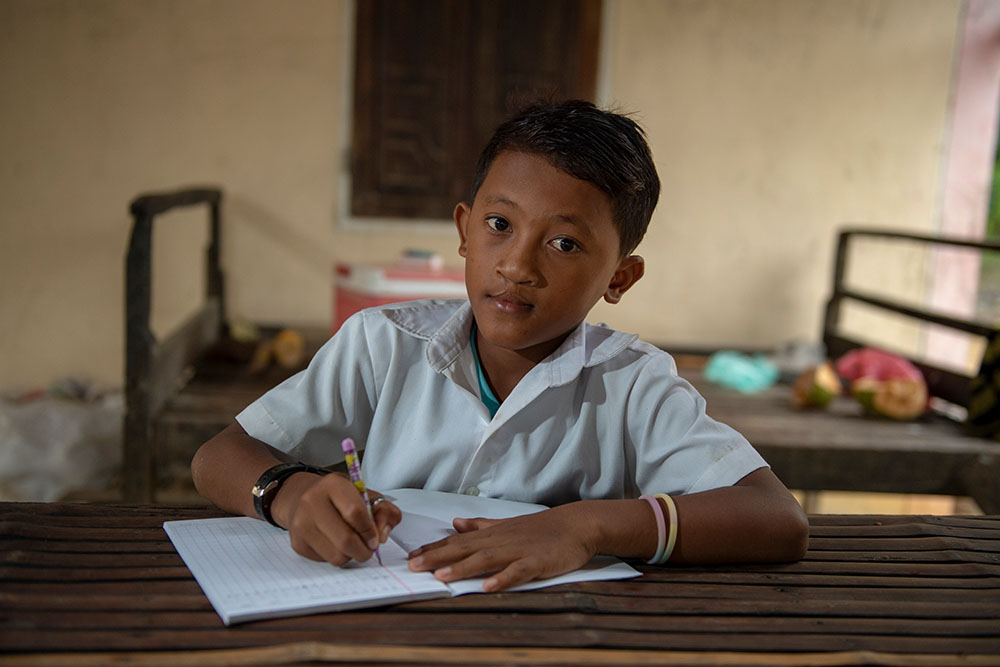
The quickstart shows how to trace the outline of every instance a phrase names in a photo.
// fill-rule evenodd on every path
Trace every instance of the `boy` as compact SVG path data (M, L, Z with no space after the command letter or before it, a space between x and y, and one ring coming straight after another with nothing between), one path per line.
M222 509L266 519L289 530L292 547L303 556L336 564L367 560L401 517L391 502L373 501L374 522L349 479L301 464L279 465L288 458L322 466L341 460L339 441L348 436L365 445L364 477L373 489L422 488L502 497L551 505L550 511L502 521L455 519L458 534L410 553L409 566L448 582L493 572L483 585L487 592L577 569L596 554L650 558L650 562L779 561L799 559L805 551L808 527L800 506L741 435L705 416L703 398L677 376L671 357L631 336L583 321L600 297L613 304L643 275L643 258L631 254L643 236L658 197L659 181L641 129L628 118L573 101L528 109L499 127L479 160L471 200L454 209L470 301L418 301L364 311L350 319L303 372L263 396L197 453L191 467L198 491Z

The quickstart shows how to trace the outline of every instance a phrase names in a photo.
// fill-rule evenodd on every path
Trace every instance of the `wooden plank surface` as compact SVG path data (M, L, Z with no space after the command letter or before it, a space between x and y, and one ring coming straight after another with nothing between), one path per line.
M986 513L999 513L1000 442L965 436L959 424L934 413L910 422L868 417L857 402L847 397L838 397L827 409L795 409L790 402L791 386L779 383L757 394L744 394L706 381L698 367L680 367L680 374L691 382L706 399L707 411L711 416L739 431L756 447L787 486L794 489L953 495L973 497Z
M1000 663L1000 517L811 516L810 549L805 559L794 564L660 568L634 563L645 575L637 580L572 584L529 592L472 595L366 610L262 621L225 628L161 530L163 520L219 516L215 509L27 503L0 505L0 649L24 665L38 657L77 665L113 651L134 661L175 656L179 649L208 662L219 650L236 651L235 664L253 664L266 648L299 646L284 657L336 661L336 646L368 647L352 653L354 662L379 661L397 664L630 664L781 664L775 657L793 664L981 664ZM393 647L410 648L410 653L386 653ZM428 650L426 662L412 658Z

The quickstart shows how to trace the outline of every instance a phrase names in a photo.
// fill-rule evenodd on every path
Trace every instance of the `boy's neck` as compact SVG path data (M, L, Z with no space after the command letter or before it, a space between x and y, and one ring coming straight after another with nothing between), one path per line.
M571 332L554 341L550 349L531 348L527 351L511 350L492 345L484 340L477 328L475 335L479 361L486 380L497 399L503 403L523 377L561 345Z

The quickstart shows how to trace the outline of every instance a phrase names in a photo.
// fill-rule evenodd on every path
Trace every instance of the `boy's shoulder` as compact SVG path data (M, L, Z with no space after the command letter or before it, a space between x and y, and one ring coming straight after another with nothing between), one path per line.
M582 340L586 341L585 358L585 366L597 366L613 360L629 365L639 364L657 366L672 373L676 373L676 365L672 357L662 349L640 339L638 335L626 333L615 329L603 323L595 324L584 323L585 330Z
M381 305L363 310L358 314L363 320L366 327L388 327L400 330L421 339L430 340L447 325L451 324L456 319L460 322L471 310L466 299L422 299Z
M422 349L425 357L435 371L440 371L454 362L468 343L473 318L471 307L467 299L424 299L378 306L364 310L354 316L364 328L369 341L395 341L413 354Z

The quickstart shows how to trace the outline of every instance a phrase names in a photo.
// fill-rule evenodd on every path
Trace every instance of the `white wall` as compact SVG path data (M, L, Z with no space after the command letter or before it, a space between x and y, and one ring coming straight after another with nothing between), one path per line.
M430 248L459 263L451 226L370 229L341 220L349 122L351 4L321 0L88 0L4 0L0 5L0 156L0 387L37 385L72 374L120 385L122 372L123 276L130 199L141 191L199 183L218 183L227 193L224 253L233 315L296 324L330 322L330 268L337 259L386 261L410 245ZM959 0L704 0L698 1L608 0L602 92L645 124L665 188L642 253L647 258L647 276L618 307L598 307L595 317L657 341L701 345L773 345L795 337L817 338L837 226L849 221L930 231L938 225L942 158ZM166 329L198 298L201 219L179 214L159 234L157 326Z

